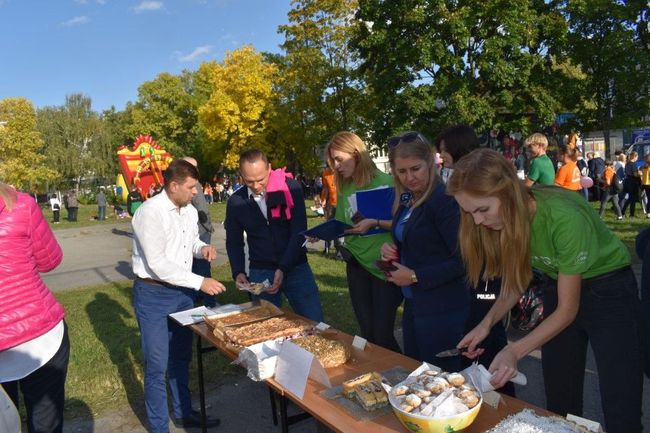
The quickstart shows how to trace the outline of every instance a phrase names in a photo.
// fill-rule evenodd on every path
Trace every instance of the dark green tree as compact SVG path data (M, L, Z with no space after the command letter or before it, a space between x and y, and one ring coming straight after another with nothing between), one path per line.
M66 100L63 106L46 107L38 110L37 115L37 126L45 142L45 153L47 158L61 175L59 181L70 180L78 187L83 179L113 175L111 168L114 163L112 159L109 138L104 128L104 124L97 113L92 110L90 97L81 94L66 95Z
M354 16L357 6L357 0L293 0L288 24L279 27L279 31L285 35L285 41L282 46L285 51L285 56L267 56L278 66L280 79L276 85L276 109L270 122L269 139L285 142L279 147L290 152L282 157L295 167L314 174L323 164L322 150L329 137L339 130L365 131L366 127L367 101L365 94L365 84L358 73L358 57L348 46L354 31Z
M153 80L143 83L138 90L138 98L136 102L128 104L126 109L129 121L125 132L132 139L141 134L150 135L164 148L177 157L190 154L194 155L201 146L200 142L203 138L198 120L198 111L199 103L194 96L196 72L185 71L179 75L173 75L165 72L160 74Z
M631 3L614 0L576 0L563 2L563 12L570 24L568 37L567 54L585 74L579 88L582 98L582 105L578 114L587 128L602 130L605 136L606 154L610 151L609 131L613 128L622 128L638 125L643 116L650 114L650 56L646 39L648 10L646 2L645 11Z
M374 95L373 111L374 131L379 140L397 131L416 128L433 138L444 125L462 122L471 124L481 131L496 126L508 129L527 131L538 125L550 124L563 104L549 83L563 69L554 67L554 63L563 61L556 49L562 42L566 29L564 18L551 3L541 0L490 0L479 2L468 0L359 0L358 31L353 43L363 60L362 69Z

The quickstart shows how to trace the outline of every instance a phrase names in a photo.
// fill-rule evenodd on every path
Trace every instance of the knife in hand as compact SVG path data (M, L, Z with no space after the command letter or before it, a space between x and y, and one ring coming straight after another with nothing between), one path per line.
M465 348L455 348L439 352L435 356L441 358L458 356L468 351L468 347L463 347Z

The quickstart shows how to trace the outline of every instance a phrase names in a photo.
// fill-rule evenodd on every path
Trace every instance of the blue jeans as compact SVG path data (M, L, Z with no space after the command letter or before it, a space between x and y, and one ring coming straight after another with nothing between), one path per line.
M404 354L417 360L431 363L449 372L461 371L462 367L462 357L437 358L435 355L441 351L454 348L463 337L470 310L469 306L420 316L414 314L413 300L405 297L403 319Z
M151 284L136 278L134 285L134 307L140 331L144 358L144 380L145 406L151 433L168 433L169 423L166 383L167 376L171 393L174 416L178 419L189 417L192 410L189 386L189 366L192 356L192 332L187 328L182 327L168 317L170 313L193 308L195 290L179 287L167 287Z
M105 220L106 214L106 206L98 206L98 220Z
M252 295L253 299L261 298L271 302L278 307L282 306L282 292L286 296L293 310L298 314L314 321L319 322L323 321L323 315L317 286L311 269L308 263L304 263L296 266L284 275L283 283L279 291L275 294L263 293L258 296ZM249 281L254 282L262 282L267 279L272 283L275 275L275 270L263 269L250 269L249 274Z

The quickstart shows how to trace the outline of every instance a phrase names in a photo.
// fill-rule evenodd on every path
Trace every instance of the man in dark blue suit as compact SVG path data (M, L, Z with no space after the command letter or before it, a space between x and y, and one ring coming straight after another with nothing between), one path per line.
M226 232L226 247L233 278L238 285L254 282L262 282L268 279L273 285L259 296L279 306L283 303L280 291L284 293L295 312L314 321L323 321L318 289L312 271L307 261L306 250L302 245L305 237L300 233L307 229L306 212L304 198L300 183L285 176L284 170L272 170L265 154L258 150L248 150L240 155L240 172L245 186L236 191L228 200L224 225ZM244 231L247 237L249 260L249 274L245 273Z

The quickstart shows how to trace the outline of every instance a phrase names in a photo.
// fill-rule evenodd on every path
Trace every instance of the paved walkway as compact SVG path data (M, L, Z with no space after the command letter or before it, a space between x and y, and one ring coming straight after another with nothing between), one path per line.
M129 221L125 223L100 225L88 227L60 229L54 232L56 237L64 252L63 262L53 271L42 276L44 280L50 289L54 291L101 284L133 278L131 267L131 256L133 248L132 229ZM215 232L212 238L212 243L218 251L218 256L213 265L221 264L227 262L227 255L225 249L225 232L221 224L215 223Z
M129 223L57 230L55 234L64 251L64 262L53 272L44 276L46 283L54 291L115 281L119 281L132 278L130 259L132 248L132 231ZM209 431L234 432L272 432L280 430L272 424L268 393L264 385L250 381L241 369L241 373L224 378L223 382L207 390L209 413L222 418L222 426ZM64 432L92 433L142 433L147 432L141 421L145 419L142 406L138 411L126 406L96 419L89 409L84 416L90 421L71 421L66 423ZM543 384L539 351L535 351L520 362L520 369L528 378L528 385L524 387L517 386L517 397L539 406L544 407ZM584 417L602 422L597 375L593 357L590 353L586 372ZM216 263L226 262L225 233L221 224L215 224L213 242L219 253ZM644 384L644 425L650 426L650 383L646 380ZM292 433L316 433L316 423L312 420L306 420L290 428ZM177 429L171 424L171 433L201 431L198 429ZM401 330L396 330L396 336L401 342ZM517 335L511 333L510 338L517 339ZM635 266L635 271L639 273L639 266Z

